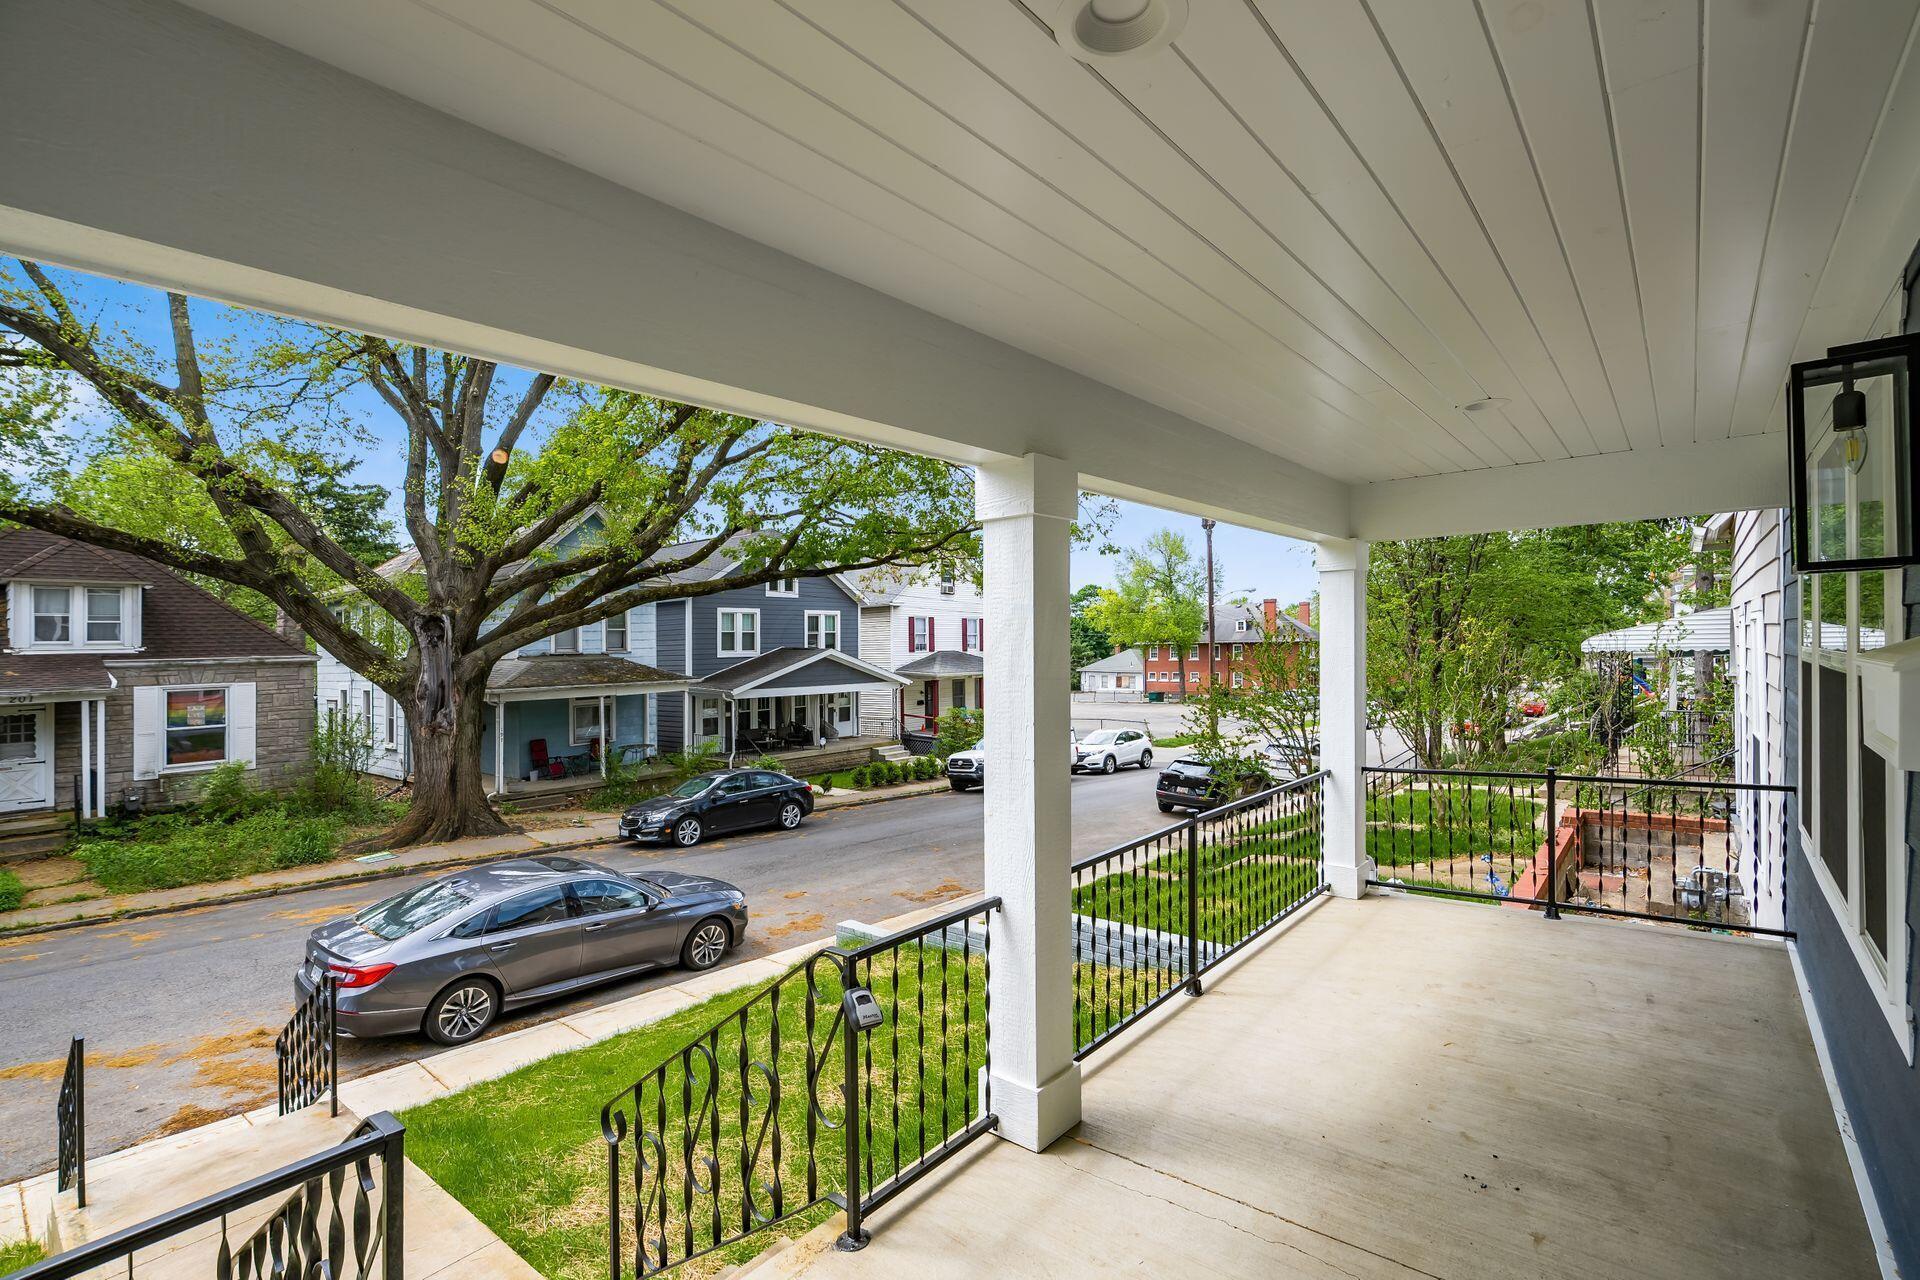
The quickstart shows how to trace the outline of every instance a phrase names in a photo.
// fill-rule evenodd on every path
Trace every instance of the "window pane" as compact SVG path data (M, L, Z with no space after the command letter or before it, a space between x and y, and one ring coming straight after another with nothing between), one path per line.
M1882 959L1888 956L1888 879L1886 827L1886 762L1862 741L1859 747L1862 871L1862 913L1867 934Z
M1847 761L1847 717L1846 676L1839 670L1821 666L1818 670L1819 692L1818 702L1819 782L1818 795L1819 851L1843 897L1850 898L1852 892L1848 872Z
M64 643L70 640L71 591L66 588L35 587L33 591L34 636L35 642L52 643Z
M1882 572L1864 572L1856 575L1859 585L1859 629L1857 641L1859 650L1866 651L1884 647L1886 641L1885 616L1886 575Z
M636 887L609 880L595 880L575 884L575 893L584 912L589 915L640 908L648 904L647 895Z
M539 890L511 899L495 908L490 932L494 933L563 921L568 918L564 887L556 886L548 889Z
M86 639L91 642L111 642L121 639L121 624L122 596L118 589L94 589L87 590L87 630Z
M1813 782L1814 754L1814 715L1814 664L1809 660L1803 660L1798 664L1800 677L1800 729L1799 740L1800 750L1798 800L1802 827L1810 833L1814 830L1813 812L1815 792Z

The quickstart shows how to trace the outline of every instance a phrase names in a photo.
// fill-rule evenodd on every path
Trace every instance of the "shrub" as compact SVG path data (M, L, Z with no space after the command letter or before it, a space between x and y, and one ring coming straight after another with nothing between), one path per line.
M348 822L372 822L388 817L392 807L382 803L374 793L364 771L371 765L372 747L367 734L367 722L356 716L335 714L323 718L312 739L311 768L287 798L291 810L314 816L332 816Z
M869 766L857 766L852 772L850 779L851 786L856 789L863 789L869 786L871 774Z
M328 815L292 815L286 808L270 804L257 812L226 822L208 821L191 812L163 814L116 826L78 844L73 855L88 868L89 877L111 892L131 892L230 879L272 869L329 861L338 851L343 820Z
M782 773L786 771L786 764L777 757L769 754L763 754L753 761L749 767L769 772Z
M899 765L892 761L882 761L876 766L880 772L882 785L890 786L896 784L900 779Z
M333 819L314 817L288 822L273 855L273 864L277 868L314 865L330 861L338 850L340 842L340 824Z
M981 741L984 731L983 713L979 709L958 708L947 711L940 717L939 728L933 746L933 754L943 759L958 751L972 748Z
M23 903L26 889L17 874L4 868L0 868L0 911L10 911L18 909Z
M938 762L932 755L916 757L915 764L915 774L921 780L931 780L938 774Z
M206 775L198 805L201 816L211 820L222 821L239 817L271 802L271 798L256 790L248 780L246 765L240 761L234 760L221 763Z
M834 786L834 778L832 774L823 774L814 780L814 785L823 794L831 793Z

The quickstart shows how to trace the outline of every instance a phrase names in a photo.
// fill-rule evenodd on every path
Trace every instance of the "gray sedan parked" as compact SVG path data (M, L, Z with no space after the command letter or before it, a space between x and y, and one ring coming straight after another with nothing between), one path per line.
M744 936L748 917L744 893L726 882L664 870L637 877L566 856L542 856L491 863L438 878L313 931L295 985L303 998L330 972L336 981L340 1030L361 1037L421 1031L440 1043L454 1044L476 1039L503 1011L648 969L678 963L693 969L710 969Z

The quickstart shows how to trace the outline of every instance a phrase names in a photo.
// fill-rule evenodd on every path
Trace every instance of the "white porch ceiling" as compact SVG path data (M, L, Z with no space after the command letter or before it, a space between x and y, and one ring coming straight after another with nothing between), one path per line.
M1920 163L1920 84L1907 68L1914 0L1592 0L1198 0L1172 49L1140 62L1075 63L1052 41L1047 0L191 0L197 7L448 112L1342 480L1375 482L1781 431L1783 369L1796 352L1860 337L1882 301L1857 277L1884 261L1895 214L1910 207ZM1456 407L1491 395L1505 406L1471 414Z
M188 0L227 28L166 0L3 0L0 40L16 49L0 91L0 244L82 266L968 459L1051 451L1107 490L1280 530L1369 537L1776 504L1786 490L1780 389L1789 360L1885 329L1900 268L1920 232L1920 75L1912 64L1919 0L1197 0L1173 47L1138 62L1078 63L1053 43L1050 0Z

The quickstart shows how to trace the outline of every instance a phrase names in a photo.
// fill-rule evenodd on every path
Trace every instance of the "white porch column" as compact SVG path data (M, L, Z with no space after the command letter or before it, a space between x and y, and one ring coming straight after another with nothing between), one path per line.
M494 704L494 735L495 739L494 780L494 793L496 797L504 795L504 713L504 699L497 699Z
M74 816L76 822L92 817L91 781L94 768L93 761L93 725L92 702L83 699L78 705L80 728L80 751L79 770L81 781L80 793L76 800L77 809Z
M98 745L96 750L97 792L95 800L95 817L104 817L108 798L108 780L109 752L107 730L107 700L103 698L95 702L95 740Z
M1368 544L1360 541L1320 541L1317 555L1321 617L1319 652L1321 763L1330 775L1325 784L1322 838L1327 877L1334 894L1352 899L1363 895L1375 868L1364 850L1366 670L1366 611Z
M1062 758L1070 721L1068 682L1069 530L1077 505L1077 474L1061 460L1030 454L1022 459L978 468L976 498L984 545L985 617L997 643L983 656L987 678L997 689L995 714L986 719L985 890L1004 901L994 921L991 979L992 1103L1003 1135L1037 1152L1080 1121L1080 1069L1073 1056L1070 882L1071 836L1069 777Z

